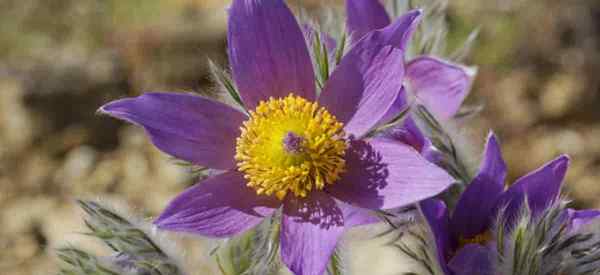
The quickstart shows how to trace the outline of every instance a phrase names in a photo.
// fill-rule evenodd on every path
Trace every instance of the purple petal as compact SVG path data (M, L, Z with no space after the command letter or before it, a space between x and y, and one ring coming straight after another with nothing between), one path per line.
M461 196L455 208L451 222L451 227L456 234L466 238L470 238L483 232L490 227L493 217L496 203L503 191L507 168L502 156L499 144L494 134L490 132L485 148L485 150L478 174L468 186Z
M600 210L581 210L567 209L567 212L570 222L569 230L574 231L578 230L583 226L591 222L600 216Z
M376 0L346 0L346 26L348 31L351 35L352 42L356 42L366 34L371 31L382 28L390 24L390 18L382 4Z
M324 89L319 100L321 104L325 107L341 122L345 123L345 131L358 137L365 134L383 118L399 95L403 74L403 52L388 46L381 48L362 48L356 47L347 54L331 76Z
M409 145L419 152L421 152L430 142L423 134L416 124L414 120L411 115L407 115L403 123L398 126L393 128L389 131L385 133L385 137L396 140Z
M397 19L390 25L384 28L379 30L373 31L373 33L378 33L375 35L379 36L379 40L387 44L393 45L394 47L403 51L406 51L408 44L408 42L410 39L422 17L423 11L419 9L415 9L417 10L412 10L406 13Z
M447 207L443 201L436 199L423 200L419 205L422 213L434 237L436 247L435 251L436 251L438 263L445 274L450 274L448 270L447 262L446 260L454 250L456 240L449 235L449 220Z
M344 216L344 224L346 228L363 225L366 225L380 222L381 221L372 210L358 207L339 201L337 201L337 206L341 209Z
M458 251L448 264L450 268L455 274L462 275L493 275L493 252L489 248L476 244L468 244Z
M406 116L401 124L385 132L383 136L409 145L421 153L422 156L430 162L438 164L443 160L443 156L441 154L433 145L430 139L426 137L417 125L411 114L406 115Z
M235 166L234 158L236 139L240 134L240 127L243 121L247 119L246 115L222 103L202 97L188 94L168 93L147 93L137 97L118 100L109 103L101 107L99 111L120 119L142 126L148 133L154 145L163 151L180 159L186 160L198 165L218 169L229 169Z
M311 275L319 275L323 274L339 239L344 231L344 217L342 211L336 204L333 198L323 192L318 191L314 191L305 199L299 199L293 198L289 200L284 204L282 225L281 230L281 252L282 260L294 274Z
M390 122L408 108L406 97L406 92L404 87L402 87L396 99L390 107L387 112L383 117L378 123L378 125L383 125Z
M154 223L161 229L193 233L211 237L227 237L248 230L262 221L264 217L272 214L275 209L279 207L280 202L272 197L264 196L258 196L252 188L247 187L242 174L238 172L226 172L207 179L189 188L173 200Z
M405 206L436 195L448 188L455 180L443 170L426 160L410 146L388 139L372 139L369 143L359 140L352 141L346 155L346 171L338 182L329 187L328 191L337 198L345 202L362 207L372 209L388 209Z
M561 186L569 164L569 158L565 155L563 155L535 170L517 180L499 199L498 207L502 207L506 206L505 215L510 219L514 218L517 214L523 201L527 197L529 207L534 215L539 214L546 207L556 200L559 194Z
M409 85L409 91L418 98L421 104L425 105L432 113L441 119L449 119L458 111L464 99L467 95L474 76L474 71L433 57L423 56L415 59L407 64L406 73L406 78Z
M270 97L284 97L291 93L312 101L315 100L315 93L314 72L303 34L293 15L282 0L234 0L229 11L228 32L229 56L233 77L247 109L254 109L261 100L266 100Z
M344 57L326 84L318 101L331 112L341 122L345 123L345 131L358 137L365 134L374 126L383 119L396 100L402 88L402 83L404 75L404 48L397 44L410 35L413 24L420 16L420 12L413 12L411 16L405 16L394 24L380 30L369 33L354 46Z

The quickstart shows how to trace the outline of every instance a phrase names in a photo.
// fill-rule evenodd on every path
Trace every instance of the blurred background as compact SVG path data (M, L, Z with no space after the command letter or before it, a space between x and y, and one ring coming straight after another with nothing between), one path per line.
M138 211L148 216L157 214L173 196L192 182L189 172L151 146L140 129L95 113L97 108L112 99L137 95L143 91L192 91L214 93L207 67L207 57L225 65L225 2L214 0L102 0L0 0L0 274L52 274L57 268L51 248L66 244L79 244L85 237L77 233L83 230L80 214L73 203L75 198L110 198L124 201ZM472 145L470 149L478 155L487 131L492 128L500 136L512 180L562 153L568 153L573 159L568 175L567 191L577 207L600 207L600 2L588 0L455 0L449 6L450 45L458 45L475 27L480 27L480 34L468 63L479 67L479 72L468 100L469 104L483 104L485 108L480 115L467 121L461 132ZM290 1L314 10L324 5L338 5L340 1L298 1Z

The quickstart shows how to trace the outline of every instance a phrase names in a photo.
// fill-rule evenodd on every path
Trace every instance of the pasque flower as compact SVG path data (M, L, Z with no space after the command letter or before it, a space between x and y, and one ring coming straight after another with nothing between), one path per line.
M171 93L147 93L138 97L118 100L101 107L100 111L143 127L156 147L169 154L197 165L224 171L191 187L173 200L155 222L158 228L192 233L213 237L227 237L248 230L281 208L281 254L283 262L296 274L322 274L341 234L349 227L372 221L367 209L385 209L405 206L433 196L445 190L454 181L447 173L426 160L410 146L384 138L364 138L389 111L401 92L405 72L404 55L407 42L421 14L418 10L409 12L387 27L367 33L343 57L321 92L317 96L313 68L302 31L289 9L282 0L234 0L229 10L228 49L232 74L247 113L201 96Z
M542 212L558 198L563 180L569 164L569 158L563 155L549 162L538 169L516 180L506 191L504 185L506 174L506 165L502 157L499 145L495 136L490 134L486 144L482 162L478 173L462 194L451 216L443 201L436 199L429 199L420 203L422 212L435 238L436 249L439 263L444 272L449 275L474 274L490 275L494 274L492 269L493 243L491 230L493 221L500 211L507 219L504 225L510 230L511 225L518 216L523 203L527 203L533 217ZM599 215L598 211L592 210L578 211L568 210L569 223L573 230Z

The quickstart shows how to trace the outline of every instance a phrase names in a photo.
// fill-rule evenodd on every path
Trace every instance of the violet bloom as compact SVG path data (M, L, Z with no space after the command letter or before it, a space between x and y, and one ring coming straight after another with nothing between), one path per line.
M369 210L394 208L408 205L433 196L445 190L454 181L447 173L426 160L410 146L383 138L362 139L386 114L400 95L405 72L404 49L421 12L412 11L385 28L366 34L343 58L318 97L316 92L313 68L302 32L291 12L282 0L234 0L229 11L228 40L232 75L248 114L224 104L201 96L170 93L148 93L138 97L114 101L102 107L99 111L144 127L156 147L169 154L197 165L225 171L193 186L174 199L154 223L161 229L193 233L211 237L229 237L252 228L279 209L282 213L280 242L282 260L296 274L318 275L323 273L339 238L346 228L372 221Z
M522 204L525 200L534 216L540 213L558 197L569 162L568 156L562 155L546 164L540 168L520 178L505 191L504 184L506 176L506 165L502 157L499 145L494 134L489 134L479 172L460 197L451 217L443 201L435 199L429 199L421 203L421 209L435 237L439 263L446 274L492 274L492 267L491 263L493 250L488 247L492 236L490 231L493 221L499 210L503 209L505 217L516 218ZM511 220L506 222L511 225Z
M405 62L406 69L404 85L408 93L424 106L439 119L446 120L456 114L468 92L475 74L473 69L468 68L431 56L424 55ZM391 20L384 7L378 0L346 0L346 8L347 18L346 27L350 34L352 43L356 43L371 31L389 26ZM405 104L405 96L398 98L395 104L393 113L403 108ZM417 25L413 24L410 31L414 31Z

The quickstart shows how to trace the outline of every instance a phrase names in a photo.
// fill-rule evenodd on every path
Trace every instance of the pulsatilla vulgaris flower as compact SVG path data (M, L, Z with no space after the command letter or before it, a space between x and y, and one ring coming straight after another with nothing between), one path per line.
M506 225L509 230L513 219L517 218L523 202L526 202L533 216L540 213L553 202L558 199L561 187L569 162L568 156L562 155L536 170L520 178L505 191L504 184L506 173L506 165L502 157L499 145L495 136L490 134L487 141L482 162L478 173L462 194L451 216L449 214L445 204L441 200L429 199L421 202L421 210L430 227L435 238L438 261L445 274L473 274L492 275L492 256L494 252L491 229L493 222L499 211L504 211L503 216L508 218ZM577 212L583 217L590 213ZM579 224L583 220L574 220L574 224ZM580 218L573 212L573 218Z
M421 11L410 12L389 26L366 34L343 58L317 97L313 68L302 32L291 12L281 0L234 0L229 11L229 54L233 78L248 114L226 105L201 96L169 93L148 93L138 97L114 101L100 108L104 113L142 126L159 149L178 158L206 167L224 171L190 188L173 200L155 222L159 228L216 237L226 237L251 229L280 208L282 217L280 239L282 260L296 274L322 274L340 236L347 227L373 221L367 209L386 209L404 206L435 195L446 189L454 181L446 172L427 161L410 146L383 138L363 138L386 115L401 92L404 73L404 48Z

